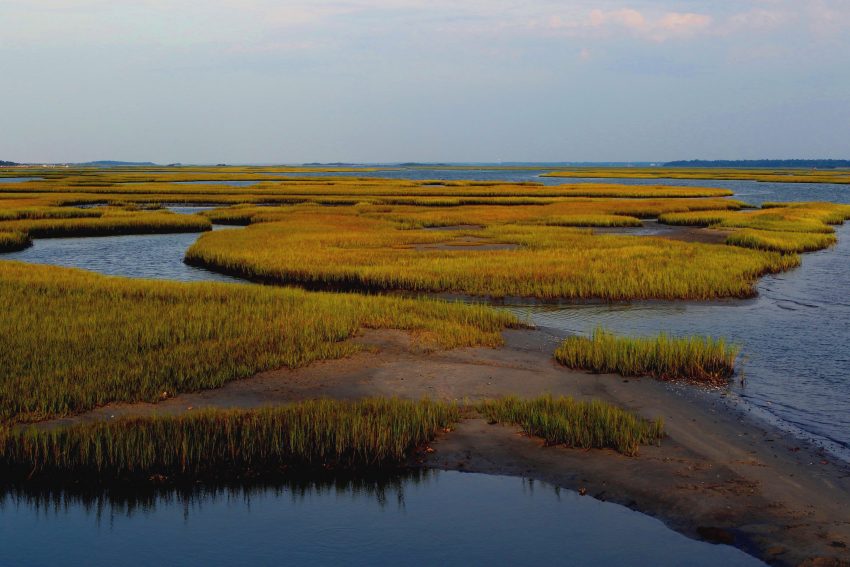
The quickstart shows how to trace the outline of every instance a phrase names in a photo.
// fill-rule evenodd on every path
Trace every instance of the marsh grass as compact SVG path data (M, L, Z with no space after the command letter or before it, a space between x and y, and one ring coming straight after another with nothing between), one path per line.
M587 370L597 373L615 373L625 376L651 376L664 380L680 379L711 384L726 383L734 373L736 359L739 353L739 347L727 344L725 340L699 336L682 338L672 337L663 333L653 337L630 338L617 336L598 327L590 337L569 337L555 350L555 357L558 362L570 368Z
M672 212L659 215L659 222L674 225L705 226L714 226L722 228L747 228L785 232L812 232L829 233L834 230L828 225L839 224L850 217L850 206L830 203L765 203L762 209L751 211L706 211Z
M32 206L26 207L8 207L0 208L0 221L19 220L56 219L79 218L96 218L102 216L102 212L94 209L84 209L72 207Z
M659 222L673 225L702 226L732 230L725 243L732 245L768 251L776 251L790 254L824 249L834 244L837 240L831 225L840 224L850 217L850 206L837 204L812 202L814 203L765 203L761 210L740 212L732 211L699 211L666 213L659 216Z
M518 425L528 434L543 438L547 445L564 445L571 447L587 449L610 448L627 455L636 455L641 445L658 444L664 436L662 418L652 421L646 420L620 408L597 400L586 402L563 397L545 396L537 399L523 400L513 397L481 402L477 407L482 414L493 422Z
M29 236L23 232L13 231L6 231L0 230L0 252L8 252L22 250L30 246L31 244L31 240Z
M368 197L393 199L412 198L424 199L433 198L503 199L508 198L571 198L578 197L643 199L648 198L685 198L726 197L734 194L726 189L700 187L638 186L611 184L568 184L556 186L545 186L539 183L486 182L478 181L426 181L354 177L275 177L262 174L243 174L199 175L188 173L180 174L133 176L105 172L97 176L83 175L3 186L0 179L0 191L12 191L20 193L53 193L76 192L122 194L157 193L187 193L255 194L259 192L268 195L309 199L327 197ZM216 184L223 181L254 181L251 185L239 186Z
M79 482L87 480L142 480L166 477L170 480L224 479L286 474L306 470L354 472L401 466L408 464L413 453L463 418L481 414L491 421L520 425L528 434L542 437L548 445L564 445L583 449L610 448L627 455L636 455L640 445L660 442L663 436L663 421L649 421L607 403L546 396L526 401L511 397L464 406L444 401L385 399L366 399L358 401L312 400L261 409L241 410L210 409L186 412L175 416L128 417L66 425L42 425L0 429L0 468L8 479L59 478Z
M745 229L734 232L727 237L726 244L768 251L777 251L785 253L802 253L825 249L837 243L837 237L833 234L798 232L784 232L761 230Z
M615 215L566 215L562 216L556 216L544 217L535 223L548 226L581 227L641 227L643 225L640 219L631 216Z
M356 470L403 464L413 451L459 420L461 411L452 403L393 399L366 399L361 401L316 400L256 410L200 410L174 416L123 418L51 428L30 427L0 435L0 463L8 469L21 471L32 476L53 474L120 478L129 476L172 475L190 477L243 476L262 471L280 472L291 468Z
M153 402L178 393L219 387L231 380L250 376L259 371L282 367L297 368L318 360L341 358L362 349L350 340L361 328L409 330L424 349L501 345L503 328L521 325L511 314L483 306L435 301L343 294L327 294L260 286L206 283L190 284L107 277L80 270L3 261L0 265L0 303L3 307L3 323L0 330L0 423L33 421L85 411L110 402Z
M275 222L256 223L243 230L204 234L186 253L187 263L253 280L272 283L301 285L310 289L452 293L490 297L518 296L549 300L593 298L618 299L703 299L752 296L755 279L765 274L778 272L798 265L799 257L715 245L686 243L662 239L616 235L593 235L590 230L536 225L496 224L474 231L401 230L397 222L380 217L302 210L286 214ZM513 245L513 249L481 250L474 248L416 250L416 245L449 241L455 236L471 236L497 244ZM476 217L461 217L472 222Z
M209 219L195 215L181 215L168 212L154 212L108 214L92 218L85 217L28 219L6 221L0 222L0 231L15 231L25 233L32 237L40 238L83 236L98 236L132 234L146 234L192 232L202 232L212 229Z

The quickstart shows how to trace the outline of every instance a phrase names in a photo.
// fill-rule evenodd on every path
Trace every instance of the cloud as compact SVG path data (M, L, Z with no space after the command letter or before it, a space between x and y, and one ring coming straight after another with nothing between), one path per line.
M131 0L119 2L104 0L0 0L0 45L9 47L87 45L172 46L213 45L225 50L268 52L309 50L311 45L368 46L413 44L414 37L427 37L437 45L443 40L474 46L476 42L515 42L511 50L521 49L522 42L569 39L617 42L623 38L655 44L677 43L707 37L747 37L754 33L779 38L788 31L807 33L815 40L824 35L836 35L850 27L850 0L744 0L733 3L713 3L705 1L643 0L474 0L251 0Z
M810 27L812 31L815 35L832 35L839 34L846 35L849 28L850 30L850 3L845 0L812 0L805 3Z
M727 32L750 31L757 31L772 30L785 24L792 20L794 15L782 7L774 7L773 9L757 8L734 14L728 18L724 25Z
M673 39L682 39L694 37L709 30L714 20L712 16L704 14L677 12L668 12L652 17L632 8L625 8L617 10L606 11L598 9L592 10L584 25L573 29L590 29L612 34L624 30L639 38L657 42L662 42Z

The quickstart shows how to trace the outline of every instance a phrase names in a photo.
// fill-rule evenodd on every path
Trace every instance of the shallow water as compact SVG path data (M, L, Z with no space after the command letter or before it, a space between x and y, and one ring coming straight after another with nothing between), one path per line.
M130 503L98 493L85 498L57 495L0 495L0 565L84 565L88 566L135 565L271 565L294 564L327 565L625 565L754 566L763 564L735 548L694 541L672 531L657 520L624 507L518 478L434 471L381 486L369 483L326 485L293 485L244 490L154 494L146 498L135 495Z
M32 247L16 252L0 254L0 259L87 269L108 275L138 278L163 279L190 282L194 281L245 282L235 278L184 264L183 259L186 251L200 236L196 233L177 234L130 235L80 238L34 239Z
M9 183L19 183L29 181L33 181L42 180L42 177L8 177L4 178L0 177L0 184Z

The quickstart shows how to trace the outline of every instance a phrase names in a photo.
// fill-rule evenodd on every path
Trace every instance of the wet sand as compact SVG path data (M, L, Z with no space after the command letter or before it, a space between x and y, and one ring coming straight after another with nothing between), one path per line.
M663 416L668 437L659 447L642 447L638 457L626 457L612 451L543 447L542 441L522 435L515 427L490 425L479 419L469 419L433 443L433 451L416 458L415 466L528 477L619 503L662 519L673 528L692 537L732 544L773 564L796 565L819 557L817 565L850 565L850 469L813 447L729 407L721 393L707 393L691 386L570 371L556 364L551 355L558 338L541 330L505 331L506 345L498 349L473 348L431 353L422 349L409 334L394 331L364 332L356 340L366 346L365 351L343 360L321 362L299 370L275 370L213 390L176 396L157 404L113 404L74 418L45 422L43 426L116 417L121 415L174 414L206 407L251 408L319 397L346 399L377 396L473 400L509 394L527 397L548 393L606 400L651 418Z

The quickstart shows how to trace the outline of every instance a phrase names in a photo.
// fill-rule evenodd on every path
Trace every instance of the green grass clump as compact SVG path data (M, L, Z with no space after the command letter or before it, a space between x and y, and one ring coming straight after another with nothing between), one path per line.
M264 471L279 472L284 468L323 468L358 469L402 464L414 449L428 442L460 418L460 409L451 403L392 399L369 399L355 402L319 400L255 410L209 410L186 413L180 416L123 418L47 429L30 427L0 436L0 465L29 474L54 474L119 478L128 476L173 475L191 477L241 475Z
M627 411L597 400L588 402L578 401L571 398L545 396L537 399L523 400L513 397L481 402L477 409L491 421L519 425L528 434L543 438L548 445L563 445L579 448L611 448L627 455L637 455L639 446L659 442L663 437L663 422L660 418L654 421L645 420Z
M31 245L31 240L27 234L17 231L0 231L0 252L8 252L21 250Z
M671 337L663 333L654 337L636 338L619 337L602 329L596 329L590 337L569 337L555 350L555 357L558 362L570 368L588 370L599 373L616 373L625 376L652 376L663 380L680 379L711 383L725 382L734 374L735 362L740 348L728 344L722 339L714 339L710 337L693 337L681 338Z
M801 253L825 249L837 243L837 237L833 234L797 232L782 232L762 230L744 229L730 234L726 240L726 244L768 251L776 251L786 253Z
M0 423L38 420L85 411L112 402L155 401L178 393L219 387L228 381L250 376L259 371L282 367L297 368L318 360L340 358L361 350L351 339L361 328L410 330L425 347L500 346L502 329L520 324L511 314L484 306L390 297L316 293L260 286L205 283L192 284L107 277L80 270L0 261L0 305L4 306L0 334Z

